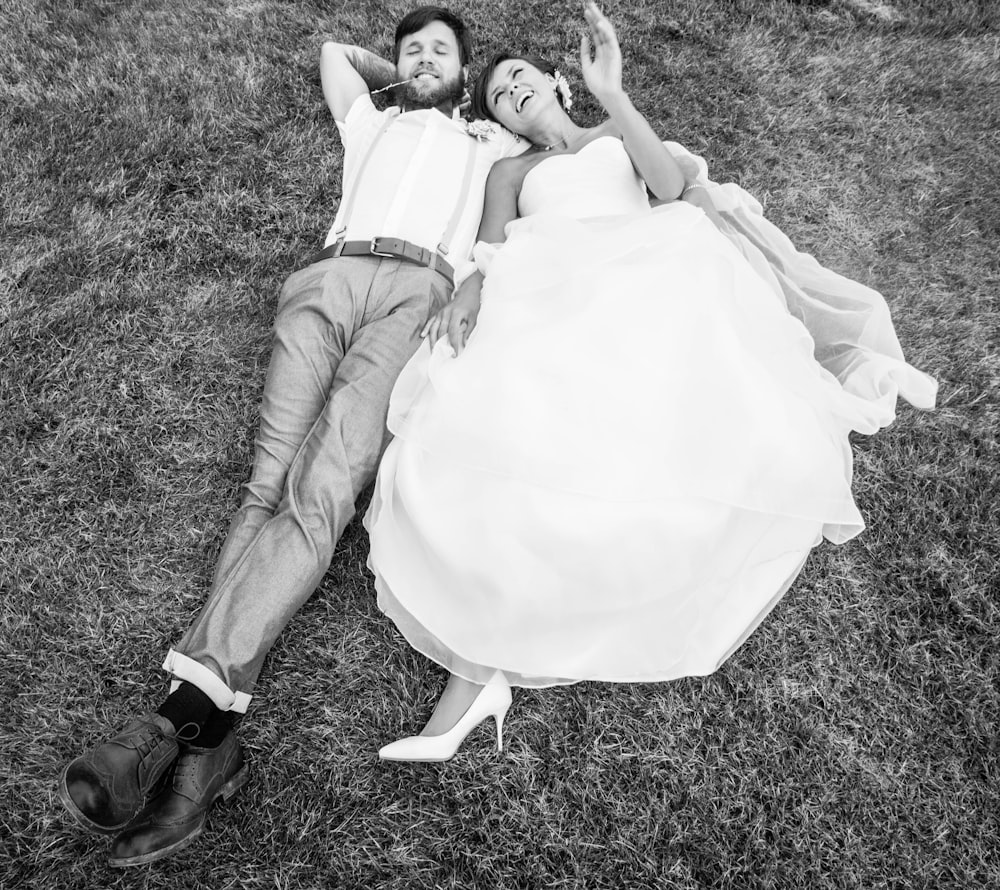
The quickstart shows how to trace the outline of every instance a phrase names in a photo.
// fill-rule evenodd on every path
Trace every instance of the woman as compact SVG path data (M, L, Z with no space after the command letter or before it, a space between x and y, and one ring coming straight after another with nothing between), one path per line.
M871 432L890 421L897 391L930 408L935 383L903 362L880 297L871 297L859 335L847 346L806 291L793 287L779 258L763 259L770 242L741 236L738 212L717 220L731 238L682 196L685 172L621 90L621 55L611 24L589 3L581 56L585 83L610 116L595 128L580 128L565 113L566 88L546 65L507 55L494 58L476 81L476 110L532 142L532 151L496 165L489 179L474 273L423 331L435 347L416 356L396 383L388 424L396 437L384 456L367 520L379 603L412 645L451 671L445 692L422 733L382 748L385 759L446 760L472 728L492 715L499 735L511 699L509 685L546 686L586 680L655 681L711 673L742 643L790 586L821 537L840 544L864 528L851 494L850 430ZM818 344L794 313L823 330ZM662 205L650 210L647 188ZM869 348L873 335L888 351Z

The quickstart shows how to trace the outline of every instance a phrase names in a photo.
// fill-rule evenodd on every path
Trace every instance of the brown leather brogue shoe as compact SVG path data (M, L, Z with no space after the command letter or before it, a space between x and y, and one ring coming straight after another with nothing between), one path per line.
M102 833L112 833L124 827L138 811L145 797L178 756L178 734L170 721L154 712L137 717L120 733L69 764L63 772L58 790L61 801L78 822L90 830Z
M217 748L206 748L184 745L177 761L172 779L147 805L112 843L110 865L118 867L141 865L172 855L192 842L202 832L209 810L220 797L227 801L249 781L249 771L234 732L229 732Z

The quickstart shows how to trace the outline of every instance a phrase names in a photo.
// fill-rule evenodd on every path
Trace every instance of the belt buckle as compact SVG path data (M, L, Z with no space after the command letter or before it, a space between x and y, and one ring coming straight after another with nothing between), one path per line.
M370 244L370 253L375 256L390 258L395 258L397 255L393 253L380 252L377 248L379 244L377 243L384 239L380 236L372 237Z

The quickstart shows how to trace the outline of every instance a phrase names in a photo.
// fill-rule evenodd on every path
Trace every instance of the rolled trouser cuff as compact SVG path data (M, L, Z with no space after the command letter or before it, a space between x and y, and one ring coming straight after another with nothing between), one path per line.
M189 657L171 648L168 652L162 668L177 678L170 684L172 693L183 680L190 683L205 693L220 710L245 714L252 696L243 692L234 692L209 668Z

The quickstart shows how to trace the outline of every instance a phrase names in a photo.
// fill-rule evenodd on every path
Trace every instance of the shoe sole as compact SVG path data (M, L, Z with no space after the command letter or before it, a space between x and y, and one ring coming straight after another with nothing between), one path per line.
M249 780L249 769L245 764L230 780L223 785L206 808L198 825L191 833L173 844L155 851L135 857L121 858L109 857L109 863L112 867L123 868L144 865L170 856L180 851L195 841L202 833L210 810L221 797L226 803L245 786Z
M91 820L87 815L83 813L75 803L69 793L67 780L68 772L73 763L69 763L63 770L57 789L58 797L66 809L81 826L94 833L107 835L116 833L127 825L131 818L113 826L104 826ZM137 807L135 812L139 812Z
M458 752L456 754L447 756L437 757L387 757L380 754L379 759L386 763L442 763L450 761L456 756Z

